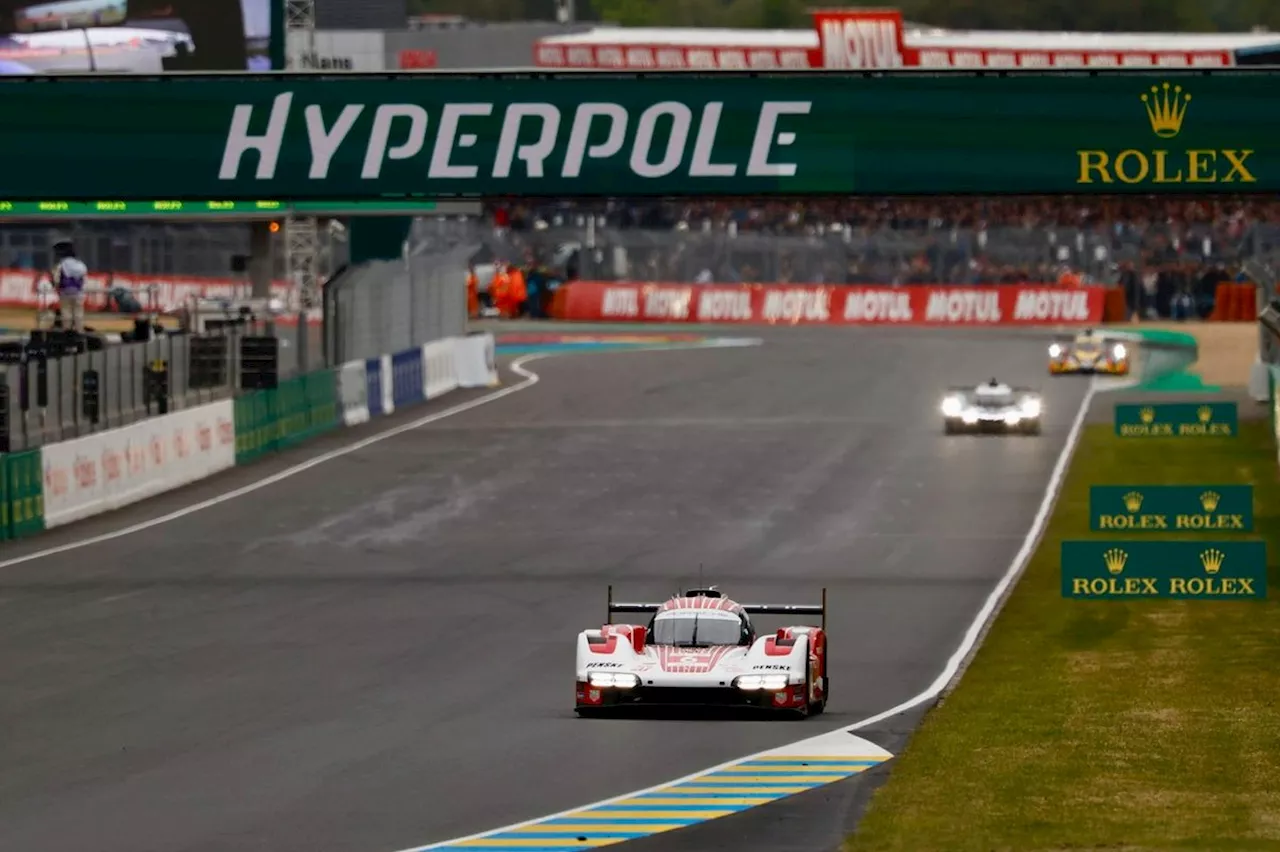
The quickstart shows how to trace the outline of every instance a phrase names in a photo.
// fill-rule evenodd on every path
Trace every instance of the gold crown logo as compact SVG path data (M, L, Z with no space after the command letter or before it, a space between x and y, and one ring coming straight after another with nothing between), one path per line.
M1123 496L1123 501L1126 508L1130 513L1137 513L1140 509L1144 498L1142 494L1135 491L1131 491Z
M1206 491L1200 497L1200 501L1202 506L1206 512L1213 512L1219 504L1221 497L1218 493L1211 491Z
M1204 405L1198 408L1197 413L1198 420L1202 423L1209 423L1212 419L1213 411L1211 407L1207 405Z
M1191 95L1183 92L1181 85L1171 87L1171 83L1165 82L1162 87L1152 86L1149 94L1145 93L1140 96L1145 106L1150 125L1156 136L1165 139L1170 139L1178 135L1187 112Z
M1123 570L1127 562L1128 556L1126 552L1119 548L1113 548L1106 551L1103 556L1108 572L1114 575L1120 574Z
M1201 553L1200 560L1206 572L1212 576L1218 573L1225 559L1225 555L1219 550L1211 548Z
M1154 421L1155 415L1154 409L1150 407L1144 407L1140 410L1139 414L1141 422L1145 424L1150 424Z

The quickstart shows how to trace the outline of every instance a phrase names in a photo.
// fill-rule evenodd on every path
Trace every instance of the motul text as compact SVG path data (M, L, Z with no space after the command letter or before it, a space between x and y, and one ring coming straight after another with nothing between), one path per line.
M990 325L1095 324L1101 322L1106 293L1100 287L1072 288L1024 285L1001 285L970 287L914 285L895 287L761 284L753 285L711 285L624 283L580 281L567 285L558 293L553 311L558 319L593 321L871 325Z

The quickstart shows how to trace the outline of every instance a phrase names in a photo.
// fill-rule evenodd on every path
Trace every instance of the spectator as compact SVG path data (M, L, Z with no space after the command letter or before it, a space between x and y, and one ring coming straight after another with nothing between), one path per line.
M1211 309L1217 282L1239 278L1247 260L1270 255L1280 269L1280 203L1260 198L1026 197L905 199L874 198L625 200L543 201L510 200L490 206L493 225L512 252L573 246L557 269L566 277L709 283L753 282L989 285L1018 282L1078 287L1101 284L1123 286L1137 316L1206 315Z

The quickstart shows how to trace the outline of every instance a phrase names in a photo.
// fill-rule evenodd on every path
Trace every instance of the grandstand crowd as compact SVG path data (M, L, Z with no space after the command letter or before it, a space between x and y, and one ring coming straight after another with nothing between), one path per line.
M1252 198L1026 197L1021 198L605 200L597 201L515 201L490 205L491 224L524 253L546 256L536 237L582 233L588 217L593 217L599 243L627 245L630 257L626 277L653 280L730 283L736 281L881 284L1121 284L1130 295L1129 302L1141 316L1179 318L1209 314L1218 282L1245 279L1249 265L1280 259L1280 202ZM580 268L565 277L618 277L601 268Z

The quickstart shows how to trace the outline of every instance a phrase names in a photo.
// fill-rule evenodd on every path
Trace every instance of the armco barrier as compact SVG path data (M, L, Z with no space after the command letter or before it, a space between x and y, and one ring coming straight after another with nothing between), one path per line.
M1101 324L1106 300L1106 287L1065 287L1018 285L952 286L917 285L889 286L840 285L611 283L606 282L576 281L558 288L550 310L555 319L592 321L870 325L1004 326L1058 324Z
M44 524L51 528L118 508L196 481L233 466L236 462L233 401L227 400L163 415L124 427L42 447L40 454L44 469Z
M345 364L338 370L338 393L342 411L342 420L345 426L355 426L370 420L370 413L368 401L369 387L368 372L364 361L353 361Z
M3 469L4 525L6 538L21 538L38 533L45 528L43 488L44 480L40 449L0 455L0 465Z

